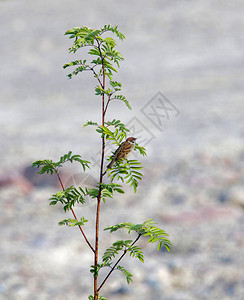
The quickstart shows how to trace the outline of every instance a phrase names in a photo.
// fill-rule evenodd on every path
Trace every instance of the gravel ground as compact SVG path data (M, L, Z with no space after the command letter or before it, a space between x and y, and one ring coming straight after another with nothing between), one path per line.
M148 157L142 158L144 178L136 195L128 188L126 195L103 204L101 218L102 228L115 223L129 221L140 222L153 217L169 234L173 244L172 252L158 251L142 240L141 245L145 253L145 263L141 264L128 257L123 263L134 275L134 282L128 286L121 274L116 273L101 293L109 299L176 300L229 299L242 300L244 293L244 213L244 166L243 87L244 1L176 1L104 1L93 0L89 2L56 0L51 1L21 1L1 0L0 4L1 40L0 56L1 66L0 97L1 106L0 115L0 198L1 202L0 219L1 258L0 269L0 299L44 300L49 299L69 300L87 299L93 282L88 269L92 262L87 246L81 241L78 230L57 226L58 220L66 218L61 208L48 206L48 197L59 189L55 179L35 177L29 168L32 161L44 158L56 159L70 150L93 162L94 168L87 181L91 186L97 177L96 150L99 145L98 137L91 129L83 128L82 124L88 119L99 120L99 106L94 95L94 80L88 73L69 81L62 66L73 58L67 51L71 43L62 33L73 27L84 25L96 28L108 23L117 24L127 39L118 47L126 59L122 64L118 78L123 84L125 93L134 108L129 113L122 103L111 106L108 117L120 119L131 126L133 133L148 150ZM72 180L77 184L86 180L77 168L73 169L67 167L63 172L66 184ZM77 207L77 215L89 216L90 224L94 223L94 204L90 203L86 207ZM101 251L107 248L116 237L104 234L101 245ZM86 226L87 235L93 240L93 231ZM172 110L163 110L162 103ZM128 238L122 234L117 238Z

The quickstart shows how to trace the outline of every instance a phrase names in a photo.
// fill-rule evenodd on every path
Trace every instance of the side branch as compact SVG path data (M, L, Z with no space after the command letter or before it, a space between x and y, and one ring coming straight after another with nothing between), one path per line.
M95 250L94 249L88 240L81 226L80 225L78 226L86 242L90 248L93 252L94 254L95 252ZM58 177L60 184L63 190L65 190L65 188L64 187L60 176L58 171L57 169L57 173L56 173ZM72 207L71 206L71 211L73 215L77 222L78 222L78 220L74 211Z
M115 264L105 278L97 290L98 293L99 291L105 283L115 269L118 264L123 258L126 254L128 252L129 248L128 248L124 250L122 255L119 258ZM135 240L131 245L130 247L134 245L139 239L141 236L141 234L139 234Z
M106 113L109 103L109 102L113 99L111 98L112 94L110 94L107 101L104 112Z
M93 73L95 77L95 79L96 77L101 87L103 86L103 85L99 77L98 78L98 74L95 72L94 68L96 65L90 68L90 69Z

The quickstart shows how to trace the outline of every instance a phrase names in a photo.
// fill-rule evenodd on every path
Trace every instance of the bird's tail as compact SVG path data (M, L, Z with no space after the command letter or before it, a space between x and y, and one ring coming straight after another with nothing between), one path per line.
M115 158L114 157L108 165L107 164L107 169L111 169L113 166L115 162Z

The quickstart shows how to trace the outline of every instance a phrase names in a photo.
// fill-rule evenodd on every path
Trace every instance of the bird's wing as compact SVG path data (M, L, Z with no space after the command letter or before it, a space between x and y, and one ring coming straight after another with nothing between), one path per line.
M120 154L123 147L123 144L126 142L123 142L116 150L113 155L112 159L107 167L107 168L111 169L115 162L115 161L119 160L121 155L122 154Z
M125 142L123 142L116 150L114 153L113 158L116 160L120 155L120 154L122 151L125 145Z

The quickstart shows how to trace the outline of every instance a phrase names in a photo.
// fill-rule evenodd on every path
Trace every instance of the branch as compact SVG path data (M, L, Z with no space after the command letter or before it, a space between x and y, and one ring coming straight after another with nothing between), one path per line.
M91 250L95 253L95 251L91 244L89 242L81 226L80 225L78 226L84 238ZM64 187L60 176L58 170L57 171L57 175L61 186L64 191L65 189ZM77 222L78 222L78 220L74 211L72 207L71 206L71 210L73 215Z
M129 248L125 249L123 253L112 268L101 284L97 290L98 293L99 291L105 283L111 274L115 269L118 264L126 254L127 253ZM130 246L130 247L134 245L139 239L141 236L141 234L139 234L135 240Z
M87 44L83 45L83 43L79 48L90 47L92 47L99 48L95 45ZM70 49L69 47L69 50L73 48L72 46ZM75 46L77 46L76 43ZM74 43L75 43L75 42L74 41ZM77 50L78 50L78 49L77 48Z
M110 94L108 98L108 100L106 104L106 106L104 112L106 113L108 106L109 102L114 98L111 98L112 94Z
M94 67L95 67L98 65L94 65L93 67L90 67L90 70L92 70L99 83L101 87L103 86L101 81L100 78L99 78L97 73L95 72Z

